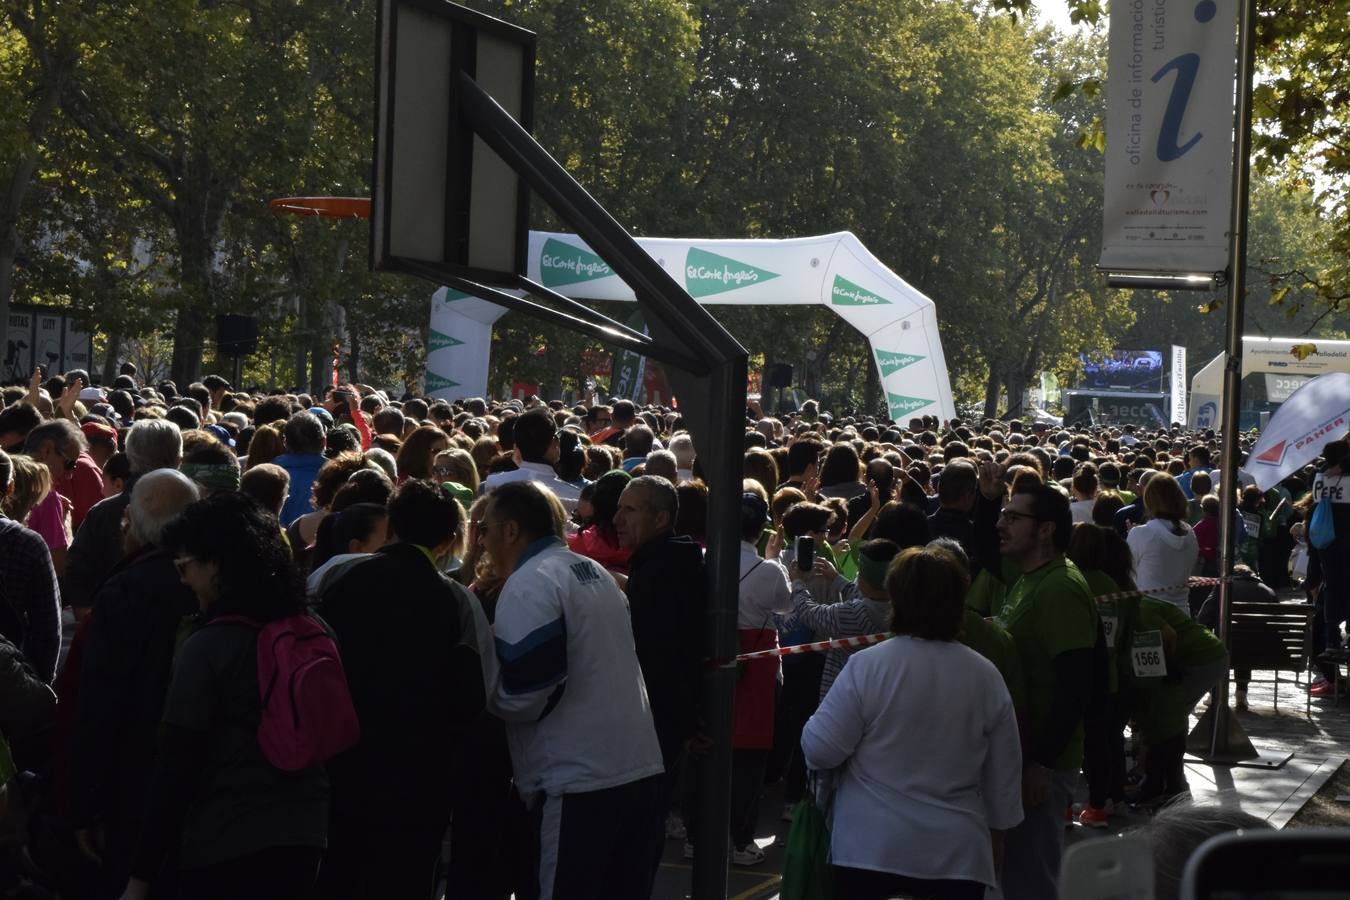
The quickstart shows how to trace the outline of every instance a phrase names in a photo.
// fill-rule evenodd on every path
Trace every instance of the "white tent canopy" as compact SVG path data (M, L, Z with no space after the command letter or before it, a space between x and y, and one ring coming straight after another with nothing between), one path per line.
M1338 341L1309 338L1285 338L1243 337L1241 378L1253 373L1268 373L1302 377L1315 376L1332 372L1350 372L1350 341ZM1188 425L1193 428L1214 428L1219 425L1223 388L1224 356L1222 352L1192 377ZM1293 353L1295 346L1313 345L1314 351L1301 360Z
M885 266L848 231L823 236L784 240L720 240L639 238L637 242L702 304L755 305L825 305L868 338L893 420L926 413L948 420L955 413L933 302ZM500 307L441 287L432 297L426 383L428 396L449 399L486 395L492 322L506 311ZM528 277L574 299L634 301L632 290L574 234L530 232Z

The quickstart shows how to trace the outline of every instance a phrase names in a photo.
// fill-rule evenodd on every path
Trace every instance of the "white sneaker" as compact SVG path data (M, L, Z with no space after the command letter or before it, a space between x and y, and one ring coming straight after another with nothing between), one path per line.
M741 866L753 866L763 862L766 856L764 851L754 844L750 844L743 848L737 848L733 850L732 859L733 864Z

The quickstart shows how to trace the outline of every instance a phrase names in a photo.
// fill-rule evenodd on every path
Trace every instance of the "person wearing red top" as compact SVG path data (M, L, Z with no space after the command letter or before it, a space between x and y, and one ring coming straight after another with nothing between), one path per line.
M568 547L572 552L588 557L610 571L624 575L628 574L628 562L633 550L621 546L614 525L614 517L617 511L620 496L631 478L626 472L615 470L603 475L595 484L591 502L594 512L592 524L567 539Z
M56 480L54 485L58 493L71 503L71 521L72 531L78 530L89 510L104 498L103 493L104 489L102 472L98 464L87 450L81 450L69 478Z
M1199 558L1201 562L1201 574L1208 576L1217 573L1220 504L1217 496L1209 495L1202 499L1203 517L1194 526L1194 533L1199 546Z

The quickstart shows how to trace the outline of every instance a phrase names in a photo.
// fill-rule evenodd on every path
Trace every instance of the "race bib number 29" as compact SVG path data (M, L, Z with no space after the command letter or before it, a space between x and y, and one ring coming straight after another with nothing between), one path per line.
M1167 676L1167 672L1163 649L1162 631L1155 630L1135 633L1131 648L1131 656L1134 675L1138 678L1159 678Z

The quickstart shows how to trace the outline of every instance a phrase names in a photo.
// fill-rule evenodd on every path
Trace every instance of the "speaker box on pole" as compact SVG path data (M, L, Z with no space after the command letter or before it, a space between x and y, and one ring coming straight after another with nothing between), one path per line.
M768 371L767 383L769 387L780 388L786 388L791 385L793 376L793 366L788 364L774 364Z
M256 352L258 340L258 326L256 317L230 314L216 315L217 339L218 352L223 356L240 357Z

